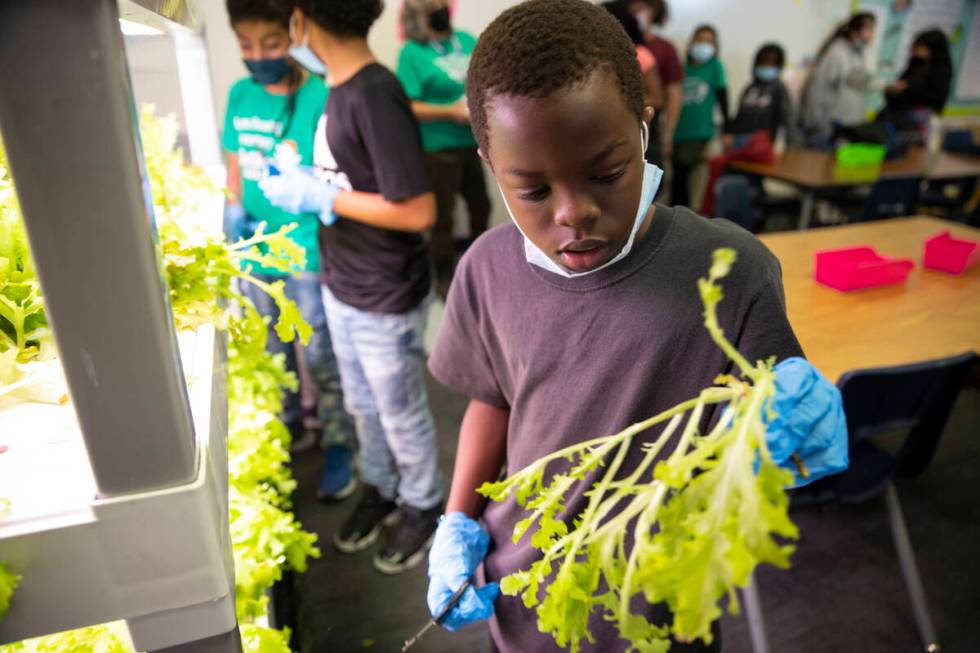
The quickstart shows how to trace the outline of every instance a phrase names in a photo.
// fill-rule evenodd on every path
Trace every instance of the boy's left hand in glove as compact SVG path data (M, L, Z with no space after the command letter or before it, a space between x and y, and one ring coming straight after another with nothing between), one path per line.
M272 205L292 214L307 213L317 214L324 226L330 226L336 222L337 217L333 210L334 203L342 188L334 184L318 179L308 169L292 168L275 175L267 175L259 181L259 187Z
M770 452L776 463L794 472L794 488L842 471L848 467L848 433L840 391L805 359L794 357L782 361L775 366L776 377L776 391L772 406L776 416L767 427L767 441ZM805 479L790 459L795 452L810 473Z

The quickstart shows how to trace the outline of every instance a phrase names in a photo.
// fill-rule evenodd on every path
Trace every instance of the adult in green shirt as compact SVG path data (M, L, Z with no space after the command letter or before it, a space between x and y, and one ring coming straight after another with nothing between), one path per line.
M289 25L295 4L293 0L226 0L228 14L250 76L236 82L230 89L222 144L227 153L229 198L226 206L225 227L230 240L249 237L260 222L267 233L295 223L296 227L288 236L305 251L305 264L291 275L255 264L252 275L265 282L284 281L286 295L296 303L304 319L313 327L313 334L302 350L305 363L317 387L319 397L318 416L323 427L320 443L325 452L324 471L317 494L321 499L340 499L350 495L356 487L353 471L355 432L352 417L345 411L338 367L327 325L319 281L318 215L310 213L290 213L270 204L257 184L267 174L313 164L314 136L325 106L328 92L322 79L303 70L288 54L291 43ZM295 441L304 434L304 419L299 392L286 392L282 417ZM281 342L272 328L268 329L268 350L284 354L288 370L298 372L295 344ZM247 283L242 290L262 314L277 318L277 306L266 293Z
M469 123L469 114L465 99L465 83L470 57L477 40L470 34L452 28L448 0L406 0L403 6L401 20L407 42L400 53L397 75L412 103L412 108L420 123L421 133L437 204L437 220L432 232L430 245L441 287L445 287L452 273L455 256L487 228L491 207L485 184L484 172ZM468 210L470 239L455 241L453 237L453 216L457 193L462 195Z
M701 25L694 29L688 49L682 92L682 107L674 135L674 145L672 157L673 173L671 188L671 202L675 205L691 206L689 189L692 174L695 168L706 161L706 147L716 132L714 121L714 108L718 103L725 126L729 121L727 86L725 70L719 59L719 45L717 31L711 25Z

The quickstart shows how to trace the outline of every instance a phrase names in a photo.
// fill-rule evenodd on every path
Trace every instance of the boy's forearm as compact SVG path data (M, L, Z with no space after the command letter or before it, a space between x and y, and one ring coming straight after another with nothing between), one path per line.
M672 141L674 132L679 118L682 102L682 88L680 83L674 83L667 86L666 95L665 119L662 123L664 131L663 135L666 140Z
M241 175L240 166L237 154L229 153L227 157L227 178L226 183L229 203L240 203L242 194L241 183Z
M334 212L346 218L352 219L379 228L416 233L430 230L435 223L436 207L433 193L427 193L399 202L388 201L381 194L356 191L341 191L333 204Z
M483 483L496 480L505 461L509 411L472 399L462 421L450 495L446 507L446 513L461 512L474 519L481 516L488 500L476 491Z
M455 120L456 116L453 104L443 105L434 104L418 101L411 102L412 109L417 119L421 122L427 122L450 121Z

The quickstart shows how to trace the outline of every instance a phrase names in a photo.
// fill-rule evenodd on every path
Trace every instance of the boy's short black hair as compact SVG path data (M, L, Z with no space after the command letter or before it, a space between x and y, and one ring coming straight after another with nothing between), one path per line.
M635 48L616 19L601 7L582 0L529 0L505 11L486 28L472 54L467 83L467 97L473 133L484 153L488 154L487 106L493 95L511 95L521 97L544 98L585 83L597 69L614 76L618 83L623 101L639 120L643 120L644 102L644 86Z
M361 38L366 37L371 27L381 14L384 7L384 0L297 0L297 5L304 15L333 36L343 38L357 37Z
M226 0L226 8L233 28L239 22L252 20L276 23L288 29L290 20L297 0Z
M783 69L785 62L785 53L783 48L778 44L770 42L762 45L757 52L754 59L754 66L759 66L761 61L768 56L773 56L776 60L776 64L778 68Z

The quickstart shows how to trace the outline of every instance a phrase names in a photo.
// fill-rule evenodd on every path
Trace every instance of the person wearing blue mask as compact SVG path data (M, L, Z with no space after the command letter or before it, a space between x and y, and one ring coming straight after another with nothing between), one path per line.
M687 208L653 203L663 172L644 160L653 108L645 106L642 75L633 44L609 12L584 0L528 0L504 12L484 30L472 56L467 91L472 126L480 152L494 176L512 221L488 231L471 246L457 270L429 368L437 380L470 400L460 427L451 491L429 555L427 602L432 615L439 614L468 579L472 582L442 623L450 631L487 618L494 650L504 653L557 650L553 639L538 631L536 615L517 597L500 596L499 579L533 564L540 555L527 538L513 540L514 525L527 515L513 500L490 504L476 491L482 484L596 434L612 433L690 398L731 367L704 330L696 280L706 273L715 247L735 247L740 260L726 280L721 326L750 361L776 356L778 390L766 441L776 460L792 470L791 453L801 456L814 479L847 467L847 434L840 392L805 360L787 317L778 260L754 236L724 220L705 220ZM618 651L627 647L615 627L596 611L589 617L590 651ZM718 651L720 637L711 644L674 642L673 652ZM588 495L565 496L564 515L576 515L586 508ZM659 624L670 619L665 606L645 605L643 615ZM643 458L644 449L638 445L622 460L624 474Z
M794 114L789 92L780 79L785 61L784 49L776 43L766 43L759 48L754 58L751 81L741 93L735 118L728 125L723 138L727 149L739 146L746 137L758 131L766 131L774 143L781 134L792 144L795 144L795 134L792 128Z
M753 134L765 131L773 144L780 136L784 136L788 145L799 145L800 139L795 125L792 103L788 90L780 79L785 59L783 48L776 43L767 43L760 47L755 56L753 64L753 78L741 94L735 118L730 122L723 136L726 157L733 156L748 143ZM760 224L764 216L758 208L759 202L765 193L761 177L739 174L723 174L715 183L713 189L716 200L712 209L705 204L705 212L711 211L712 215L729 219L752 231ZM713 183L709 180L709 195Z
M711 25L700 25L694 31L689 45L683 85L683 95L681 111L674 135L674 145L672 157L673 173L671 188L671 202L676 205L691 206L690 186L695 169L706 162L706 147L716 134L714 116L715 106L719 106L724 126L728 124L729 118L727 84L725 70L719 58L719 41L717 31Z
M842 127L850 127L866 121L867 95L872 78L866 68L865 49L873 40L877 19L873 13L861 12L854 14L842 23L819 48L811 73L804 86L801 97L801 124L808 147L827 148L832 147L836 129Z
M382 540L374 557L374 568L385 574L400 574L423 561L442 509L443 489L438 469L436 438L425 385L423 336L431 298L431 266L425 234L435 223L436 207L417 121L406 93L393 73L377 62L366 37L385 6L382 0L297 0L293 37L308 48L329 73L330 94L314 153L317 175L302 167L264 178L259 186L271 203L289 210L309 211L319 215L322 291L348 406L355 419L359 445L358 472L362 488L357 503L332 538L338 550L350 554L366 550Z
M323 500L341 500L357 489L352 467L355 441L353 418L346 412L337 361L333 350L320 290L318 234L319 220L316 213L281 209L268 202L258 185L271 169L284 170L313 164L314 133L327 99L327 88L320 78L307 72L290 58L290 23L295 0L227 0L226 7L249 76L238 81L230 88L222 142L227 155L228 181L225 226L229 240L247 239L262 222L267 233L289 225L296 225L288 237L305 253L305 263L290 274L252 263L252 273L264 282L284 281L286 295L295 301L304 319L313 327L313 334L301 352L318 394L319 443L324 449L324 472L316 495ZM283 417L294 442L304 436L304 416L298 392L286 392ZM298 365L294 343L283 343L270 327L267 340L270 351L284 355L288 369L296 374ZM267 295L249 284L242 289L260 312L275 319L277 308Z

